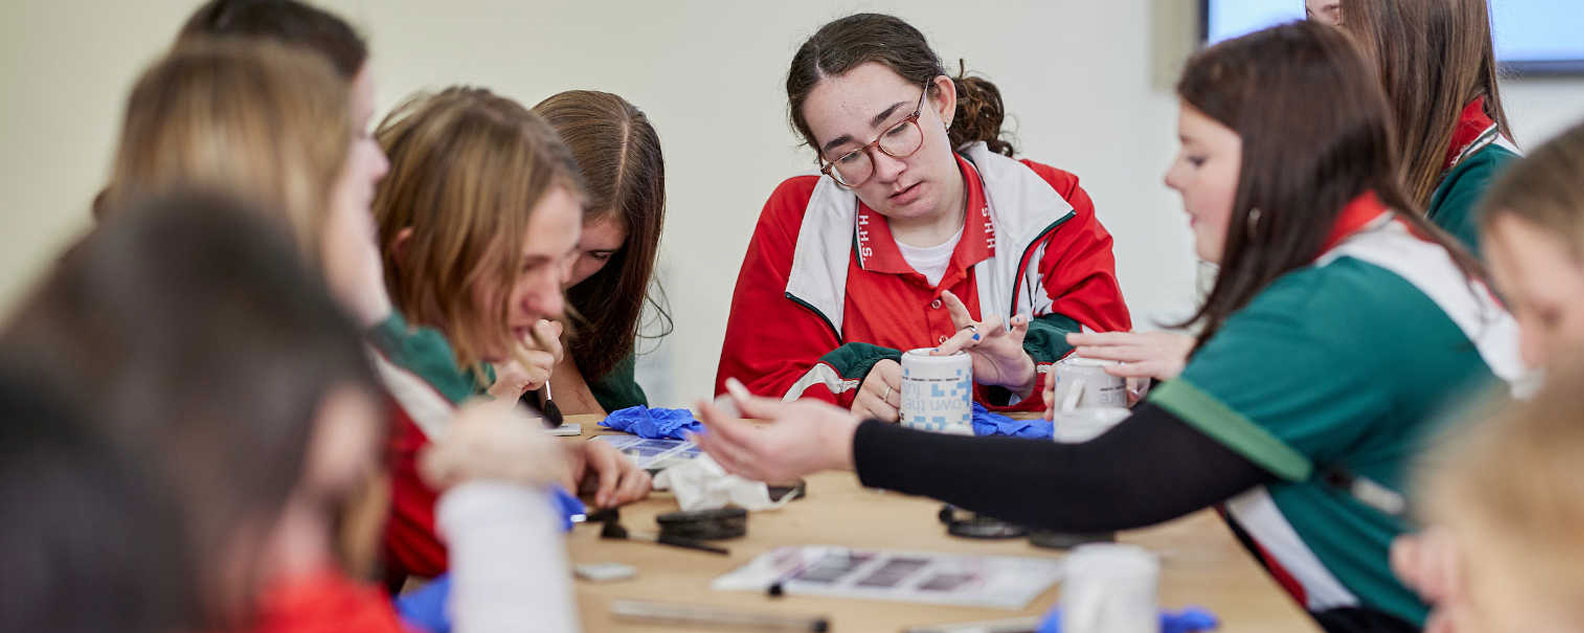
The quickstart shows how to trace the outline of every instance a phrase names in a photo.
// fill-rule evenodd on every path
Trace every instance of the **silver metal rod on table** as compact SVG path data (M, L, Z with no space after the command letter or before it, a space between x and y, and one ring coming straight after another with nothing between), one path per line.
M830 629L828 617L792 616L733 610L714 607L627 600L613 600L609 611L616 617L646 622L689 626L704 625L744 628L766 631L825 633Z

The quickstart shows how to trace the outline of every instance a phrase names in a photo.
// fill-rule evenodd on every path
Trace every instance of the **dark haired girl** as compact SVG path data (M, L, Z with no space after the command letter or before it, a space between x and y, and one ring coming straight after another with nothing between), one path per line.
M778 422L755 430L700 402L709 431L699 441L727 471L774 482L819 469L854 469L865 486L930 496L1008 520L1065 531L1105 531L1146 526L1222 503L1233 526L1323 627L1333 631L1409 631L1424 625L1426 606L1390 574L1386 549L1407 528L1403 487L1407 466L1421 442L1437 430L1438 411L1450 397L1520 374L1514 323L1473 272L1478 267L1429 224L1401 191L1388 132L1388 109L1362 59L1343 36L1327 26L1297 23L1260 32L1210 48L1190 61L1179 84L1181 150L1165 181L1182 196L1200 256L1222 266L1216 284L1197 316L1203 330L1181 376L1156 388L1127 420L1085 444L937 435L877 422L823 404L755 398L733 384L734 396L744 415Z
M658 135L643 112L617 94L586 90L574 90L553 95L532 108L554 128L571 152L584 179L587 197L576 259L564 286L574 328L567 332L566 355L557 362L550 376L558 408L566 414L600 414L649 403L633 372L644 306L651 305L662 326L658 335L666 334L671 323L658 291L651 288L665 211L664 163Z
M792 62L787 82L792 123L816 154L822 175L797 176L781 183L764 207L738 278L717 377L717 393L731 377L744 381L755 391L789 399L814 398L848 407L860 415L894 421L898 416L901 350L948 344L942 352L964 349L973 356L978 400L996 405L1021 397L1020 407L1035 411L1041 406L1040 369L1071 351L1062 336L1075 330L1128 330L1130 320L1115 277L1110 236L1097 220L1091 200L1073 174L1026 159L1013 160L1014 147L999 134L1004 111L998 90L982 78L946 77L941 61L918 30L892 15L856 14L826 24L800 47Z

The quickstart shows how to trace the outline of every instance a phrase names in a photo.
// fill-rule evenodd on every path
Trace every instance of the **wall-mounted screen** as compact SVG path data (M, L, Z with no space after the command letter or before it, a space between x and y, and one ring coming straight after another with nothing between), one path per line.
M1498 60L1510 70L1527 74L1584 74L1584 0L1490 0L1493 35ZM1203 35L1210 44L1269 26L1305 17L1303 0L1203 0Z

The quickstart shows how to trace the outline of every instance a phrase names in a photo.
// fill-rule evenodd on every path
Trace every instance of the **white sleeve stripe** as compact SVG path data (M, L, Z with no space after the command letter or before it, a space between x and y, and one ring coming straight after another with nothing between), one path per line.
M1359 599L1338 580L1307 545L1282 513L1264 487L1257 487L1228 501L1226 507L1229 515L1285 570L1303 587L1308 609L1314 611L1359 605Z
M783 396L783 401L792 401L801 397L806 390L816 385L824 385L834 394L840 394L858 387L862 381L855 379L843 379L832 366L825 362L821 362L816 364L793 384Z

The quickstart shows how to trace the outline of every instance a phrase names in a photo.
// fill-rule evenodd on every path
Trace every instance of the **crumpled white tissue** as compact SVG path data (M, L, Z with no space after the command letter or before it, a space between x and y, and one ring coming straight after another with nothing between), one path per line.
M671 490L683 511L718 509L732 504L751 511L776 509L789 502L795 495L789 494L776 501L771 501L766 484L726 473L708 454L667 468L659 473L654 480L654 490Z

